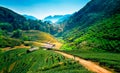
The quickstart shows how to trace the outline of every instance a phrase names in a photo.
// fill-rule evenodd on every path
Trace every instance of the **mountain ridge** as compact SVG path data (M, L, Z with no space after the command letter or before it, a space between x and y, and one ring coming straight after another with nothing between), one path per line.
M67 31L70 29L74 28L75 27L79 27L80 25L80 29L87 28L85 27L89 26L94 23L105 18L110 17L115 14L118 13L120 13L120 8L119 4L120 6L120 1L118 0L110 0L112 1L106 0L92 0L85 5L87 6L85 6L77 12L72 15L69 19L70 20L65 21L64 26L65 26L64 30Z
M68 48L74 50L74 49L81 50L87 49L88 50L104 51L111 52L120 52L120 47L118 46L120 42L119 43L120 34L119 36L120 28L119 24L120 16L120 0L110 0L112 1L106 0L91 0L87 5L77 12L72 15L67 21L63 22L64 27L64 31L59 34L58 35L58 36L62 36L65 41L68 42L62 47L64 48ZM73 46L70 46L71 45Z
M48 23L46 23L40 20L27 20L24 16L17 13L7 8L3 7L0 6L0 29L4 30L3 31L7 30L7 32L12 32L19 29L22 30L38 30L49 33L54 34L55 30L56 30L53 25L51 25Z
M15 29L21 26L20 24L24 24L24 22L26 21L26 18L19 14L7 8L3 7L0 6L0 22L3 22L3 23L6 22L12 24L15 27ZM19 24L19 23L21 23ZM17 26L16 26L17 25Z

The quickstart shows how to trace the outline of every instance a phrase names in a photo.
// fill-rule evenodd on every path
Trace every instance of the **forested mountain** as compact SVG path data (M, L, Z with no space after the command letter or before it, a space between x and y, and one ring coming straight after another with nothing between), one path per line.
M0 22L4 22L13 23L13 22L17 23L21 23L25 21L26 20L22 15L18 14L11 10L0 6Z
M11 25L15 28L13 29L21 28L22 25L23 27L23 25L26 20L23 16L18 14L11 10L3 7L0 7L0 23L8 23L13 24Z
M80 27L77 29L81 30L79 29L83 29L91 25L96 22L105 18L110 17L115 14L118 13L120 13L120 0L92 0L88 3L86 3L88 4L77 12L72 15L69 19L70 20L68 20L64 22L63 22L65 26L64 30L66 31L71 29L75 27Z
M79 11L75 13L70 17L68 21L63 22L64 24L64 31L62 33L63 39L67 41L68 42L65 46L64 44L64 48L66 47L72 49L80 49L84 48L89 49L102 50L114 52L120 52L120 46L119 48L120 42L119 40L120 36L119 34L120 30L120 12L120 0L91 0L88 4Z
M18 29L25 30L38 30L46 32L53 34L54 34L55 28L54 28L52 24L51 26L51 24L47 22L43 22L40 20L35 20L27 19L23 16L19 14L18 14L15 12L9 9L2 7L0 7L0 29L4 30L8 30L6 31L11 32Z

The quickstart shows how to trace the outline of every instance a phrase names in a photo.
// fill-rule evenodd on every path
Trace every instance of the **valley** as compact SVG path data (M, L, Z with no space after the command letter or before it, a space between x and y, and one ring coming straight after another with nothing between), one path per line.
M24 15L19 14L11 9L0 6L0 73L120 73L120 45L120 0L90 0L85 6L78 11L74 12L73 14L55 15L50 15L41 20L33 16L28 14Z

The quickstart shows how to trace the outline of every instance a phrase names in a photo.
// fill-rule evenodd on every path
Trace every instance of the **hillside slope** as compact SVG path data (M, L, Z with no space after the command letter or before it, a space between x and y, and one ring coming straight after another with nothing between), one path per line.
M18 28L19 27L20 28L22 23L23 25L26 20L25 17L21 16L23 15L18 14L11 10L0 6L0 22L4 22L2 23L6 22L4 23L9 23L13 25L14 29Z
M55 44L55 48L58 49L62 46L62 43L60 42L53 36L48 33L36 30L29 30L25 31L21 30L20 31L13 35L12 34L12 39L10 34L9 36L8 34L7 38L6 35L1 36L0 34L0 42L1 40L0 44L0 48L12 47L10 48L13 49L11 48L18 46L16 47L20 47L20 45L25 44L23 45L29 46L33 46L40 47L46 43L48 42L52 44ZM11 34L13 33L8 33ZM19 38L18 36L19 34Z
M88 3L86 3L88 4L77 12L72 15L67 21L63 22L64 26L64 32L68 31L69 32L68 30L72 30L70 31L74 30L75 27L77 31L80 31L90 26L96 22L105 19L103 18L108 18L115 14L120 13L120 0L92 0Z
M119 24L120 18L119 19L120 9L120 0L91 0L87 5L77 12L72 15L69 19L68 21L63 22L64 27L64 31L62 32L62 36L64 40L66 40L69 44L65 45L63 46L67 46L72 49L89 48L100 49L113 52L120 52L120 47L118 46L120 42L119 43L120 34L119 36L120 28L120 22ZM71 47L69 47L69 46L73 46Z
M43 22L40 20L28 20L23 16L7 8L3 7L0 6L0 29L7 31L6 30L8 31L6 32L11 32L18 29L25 30L39 30L45 32L47 32L53 34L57 31L56 30L53 25L52 25L48 23Z
M47 33L35 30L30 30L26 31L23 31L23 32L22 36L23 34L22 38L29 41L29 40L32 41L45 42L50 42L48 41L53 42L57 42L57 40L51 35Z
M22 37L20 39L25 41L25 44L29 44L31 46L35 46L40 47L44 45L44 44L48 42L52 44L55 44L55 48L58 49L62 46L62 43L60 42L53 36L48 33L43 32L35 30L30 30L26 31L23 31Z
M103 21L98 22L92 26L88 28L87 29L84 33L84 30L82 33L82 31L78 33L79 32L72 31L74 32L74 36L70 36L67 38L66 39L69 43L70 44L66 47L69 47L71 43L72 46L71 49L90 49L99 50L103 50L111 52L120 52L120 33L119 35L120 29L120 14L116 14L118 15L115 15L108 19L104 19Z

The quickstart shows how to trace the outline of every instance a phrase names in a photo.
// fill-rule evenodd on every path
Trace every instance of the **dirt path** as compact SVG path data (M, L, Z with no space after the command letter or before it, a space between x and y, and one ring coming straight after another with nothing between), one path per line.
M85 60L78 57L74 57L74 56L63 52L57 51L55 51L55 52L60 54L66 57L66 58L75 59L73 60L80 62L78 63L84 66L84 67L93 72L98 73L113 73L103 68L98 65L97 65L94 63L90 61Z

